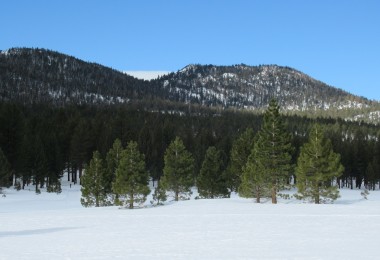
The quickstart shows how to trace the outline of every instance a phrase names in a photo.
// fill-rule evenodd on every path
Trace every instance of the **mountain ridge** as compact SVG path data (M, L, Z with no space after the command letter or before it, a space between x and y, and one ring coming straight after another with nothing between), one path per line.
M224 109L253 110L263 110L271 99L276 97L283 111L290 113L323 114L327 111L340 111L338 116L355 120L355 116L361 115L358 120L367 119L366 113L377 111L379 102L351 94L344 90L330 86L295 69L286 66L270 65L249 66L244 64L225 66L190 64L179 70L148 81L136 78L125 73L99 64L87 62L68 55L45 49L19 48L12 48L0 52L0 101L17 102L25 104L50 103L61 106L68 104L121 104L153 100L197 105L205 107L218 107ZM347 110L356 111L349 114Z

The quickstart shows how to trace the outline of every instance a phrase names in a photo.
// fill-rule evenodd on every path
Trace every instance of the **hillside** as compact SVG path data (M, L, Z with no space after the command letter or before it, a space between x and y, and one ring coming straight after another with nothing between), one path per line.
M49 103L58 106L64 106L68 104L93 104L104 105L126 103L140 103L149 104L154 101L177 104L194 104L204 107L216 107L225 109L258 110L265 108L271 98L276 98L284 111L291 113L324 116L340 117L352 120L360 120L374 122L379 121L379 103L360 97L352 95L342 90L327 85L295 69L273 65L249 66L243 64L233 66L189 65L175 73L171 73L150 81L138 79L118 71L98 64L85 62L76 58L56 52L43 49L15 48L0 52L0 101L16 102L26 105L30 104Z
M246 110L262 110L272 97L277 99L283 111L299 114L340 117L352 120L365 120L373 122L380 119L375 112L380 108L377 102L353 95L345 91L328 85L292 68L273 65L251 66L242 64L233 66L195 65L190 65L177 72L161 77L158 81L161 87L168 91L171 99L183 102L197 103L207 106L221 106L225 108L236 108Z

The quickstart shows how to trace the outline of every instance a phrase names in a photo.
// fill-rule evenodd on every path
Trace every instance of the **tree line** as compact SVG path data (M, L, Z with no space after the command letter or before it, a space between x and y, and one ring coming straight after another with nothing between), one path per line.
M194 161L192 176L193 180L201 179L205 155L209 153L216 154L210 157L210 161L220 161L218 172L233 172L226 181L228 189L237 191L241 180L235 171L243 167L242 160L233 156L233 154L244 155L249 158L252 148L240 144L258 143L259 135L265 116L252 113L221 110L203 109L199 107L168 104L149 108L131 104L108 106L69 106L60 108L43 105L26 106L8 103L0 103L0 177L0 186L5 187L14 184L21 189L33 184L37 194L43 186L52 192L60 192L60 180L65 172L69 181L76 183L83 182L82 175L85 165L89 165L94 151L98 151L101 158L105 158L114 141L119 139L124 148L132 140L138 144L139 151L145 156L145 167L151 179L158 181L164 174L164 154L172 141L179 137L188 151L192 154ZM340 155L344 169L341 176L336 181L337 187L359 188L363 185L369 189L378 189L380 176L380 134L378 126L362 123L346 122L342 120L327 118L311 119L304 117L282 115L283 127L290 136L291 149L290 156L291 165L295 166L300 155L302 146L307 142L311 127L316 123L321 125L334 151ZM208 152L209 147L214 147L217 152ZM292 180L297 179L293 171Z
M211 145L207 150L199 173L195 180L193 175L194 165L194 159L191 153L187 151L181 139L177 136L165 150L163 174L154 191L154 200L158 205L167 199L167 192L171 192L175 201L189 198L194 183L196 184L200 198L210 198L229 197L231 191L235 190L243 197L254 197L258 203L261 198L271 197L272 203L277 203L278 193L291 183L292 174L295 168L295 174L298 191L297 198L312 200L318 204L322 202L335 200L339 195L337 188L337 178L341 176L344 169L340 161L340 155L334 152L330 140L325 137L323 129L319 124L315 124L310 130L309 139L302 147L296 166L292 165L292 151L291 136L286 129L276 101L272 100L265 114L262 127L254 137L252 129L248 129L243 135L247 142L239 142L240 147L235 148L248 151L248 156L235 152L231 154L235 162L239 161L241 168L234 162L230 168L224 166L221 152ZM135 203L144 203L150 191L148 184L149 176L145 166L145 157L139 151L137 142L130 141L124 150L120 142L117 138L112 147L108 152L104 163L98 152L94 152L93 157L83 176L82 195L81 201L83 206L122 205L133 208Z

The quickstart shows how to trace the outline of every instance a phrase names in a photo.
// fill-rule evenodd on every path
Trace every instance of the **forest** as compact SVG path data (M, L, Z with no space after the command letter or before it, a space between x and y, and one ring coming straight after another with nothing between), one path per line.
M148 110L146 106L132 105L115 105L111 106L75 105L63 107L52 107L48 105L24 105L8 103L0 103L0 135L1 187L11 186L16 179L16 188L22 189L29 185L34 185L36 192L42 187L47 187L48 191L60 192L60 180L64 172L69 172L68 179L74 183L79 183L85 166L89 163L94 151L99 151L100 157L104 158L116 139L119 139L124 147L131 141L136 141L139 150L145 157L146 169L151 179L157 182L163 174L165 150L176 137L180 138L186 148L194 157L193 179L198 176L208 148L213 146L220 152L221 160L220 171L226 171L230 165L231 150L242 134L249 128L256 134L261 127L263 119L262 114L229 110L215 110L196 107L175 107L169 105L160 110ZM285 126L291 136L290 140L292 147L291 160L294 165L300 153L300 148L308 139L308 134L313 124L317 123L323 126L327 137L331 140L333 150L340 155L344 170L338 181L339 187L360 188L363 184L369 189L377 189L380 178L380 132L378 126L364 123L348 122L339 119L325 118L310 119L305 117L283 115Z

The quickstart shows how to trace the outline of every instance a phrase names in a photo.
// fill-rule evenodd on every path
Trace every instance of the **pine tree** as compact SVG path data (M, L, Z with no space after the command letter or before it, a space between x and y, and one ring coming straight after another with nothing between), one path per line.
M193 157L190 152L187 151L182 141L178 136L169 146L165 152L164 161L165 165L163 171L163 176L161 179L165 188L169 191L173 192L174 194L175 201L177 201L182 197L188 198L191 194L191 188L194 182L193 177L194 161Z
M4 187L8 187L11 185L11 181L10 179L12 174L9 162L8 161L1 148L0 149L0 193L2 192L2 188Z
M162 182L160 181L158 181L158 183L152 195L153 199L152 204L160 205L164 204L162 203L167 200L166 190Z
M255 198L257 203L260 203L260 199L264 197L270 197L270 191L269 186L270 188L269 182L270 183L269 177L266 173L266 169L255 159L260 157L257 156L259 147L256 142L253 148L245 166L243 168L243 172L241 176L241 183L238 190L240 196L247 198Z
M107 199L105 191L104 178L105 169L104 168L103 161L100 157L100 153L97 151L95 151L89 165L85 165L84 174L82 177L82 186L81 191L82 193L81 204L86 207L95 206L96 207L103 206L107 204Z
M113 189L116 194L119 194L121 201L126 205L128 204L130 209L134 209L134 203L141 203L145 202L147 195L151 192L148 186L149 180L149 175L145 168L145 162L144 155L139 152L137 142L132 141L128 143L128 144L125 150L122 151L119 165L116 171L116 178L113 184Z
M270 190L271 194L272 203L277 204L277 194L280 189L283 189L288 182L290 177L290 172L292 168L291 161L291 153L293 149L291 145L291 138L285 129L285 125L282 120L282 117L279 112L279 107L276 101L272 99L270 102L269 106L264 115L263 124L258 134L257 142L255 144L255 158L257 165L257 169L264 171L265 177L259 179L264 179Z
M247 128L234 142L231 149L230 158L230 162L229 166L227 170L228 175L229 185L232 191L237 191L241 183L241 179L243 171L243 169L247 162L249 156L253 148L254 140L255 135L252 128Z
M116 139L113 144L112 148L109 151L106 156L106 165L107 165L104 179L105 183L105 191L106 193L110 198L112 202L118 204L118 195L113 193L112 187L112 183L115 181L116 175L116 170L118 167L120 163L121 156L123 149L120 139Z
M219 151L214 147L212 146L207 149L205 157L198 177L196 182L199 194L200 197L205 198L228 197L229 193L225 176L224 176L222 167L223 163L220 151Z
M317 204L329 200L336 200L339 196L339 192L336 185L332 183L343 173L344 169L340 161L340 155L333 151L331 143L329 139L325 138L323 128L316 123L312 128L309 135L309 141L302 146L296 169L298 196L301 199L312 199Z

